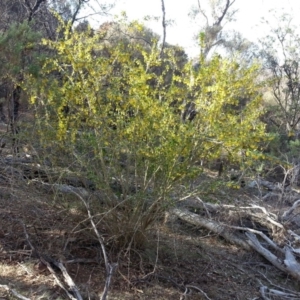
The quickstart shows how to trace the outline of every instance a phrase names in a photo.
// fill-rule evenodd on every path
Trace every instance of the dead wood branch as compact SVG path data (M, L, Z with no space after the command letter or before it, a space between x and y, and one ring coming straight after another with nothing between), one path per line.
M283 213L282 218L283 221L286 221L291 215L295 209L299 206L300 206L300 199L296 201L295 201L291 208Z
M237 226L232 226L220 223L211 219L207 219L197 214L191 212L185 209L174 208L171 212L172 213L181 219L189 223L209 230L221 236L231 243L240 246L247 250L253 249L269 261L269 262L280 270L290 275L300 281L300 265L297 261L293 253L297 253L297 248L296 250L287 246L284 249L278 246L277 244L261 231L250 228ZM275 250L275 254L269 250L258 240L257 236L260 236L268 246ZM265 210L260 207L249 207L252 208L258 208L268 214ZM237 230L241 231L245 231L245 235L241 235ZM270 218L265 219L270 222ZM282 259L284 255L286 259ZM276 222L280 225L280 223Z
M185 287L188 289L194 289L201 293L205 298L205 299L210 300L212 299L210 298L209 298L207 294L202 290L198 287L193 285L186 285Z
M13 289L11 288L7 285L0 285L0 288L2 288L9 292L10 293L15 297L22 300L31 300L28 298L23 296L17 292Z
M284 226L276 220L279 218L274 214L267 211L265 207L260 206L256 205L252 205L248 207L237 207L236 210L241 211L246 210L244 211L251 210L258 210L262 212L262 214L254 213L248 213L248 215L255 219L259 222L268 227L270 227L269 223L283 230L284 230Z
M196 208L204 209L209 217L211 217L211 213L215 213L220 210L221 206L216 204L208 203L204 202L202 199L197 196L193 197L190 197L180 201L181 206L188 207L192 207L198 209Z
M257 184L263 187L269 189L267 190L273 191L282 192L282 191L284 187L282 184L278 183L274 183L264 180L258 179L257 182Z
M97 237L102 250L102 252L104 259L106 270L106 280L104 290L100 299L101 300L106 300L112 276L116 269L117 269L118 265L117 263L110 263L107 256L103 238L102 237L99 232L93 220L93 217L90 211L88 203L82 196L74 191L71 192L75 195L82 201L86 208L90 222Z
M77 287L72 279L69 275L66 269L62 263L60 262L54 262L54 263L61 271L64 277L65 281L68 285L70 289L76 297L76 299L81 300L82 300L82 298Z
M30 240L29 237L26 227L26 226L21 220L20 222L23 227L24 232L27 242L32 250L32 252L36 254L44 265L47 266L47 267L50 272L54 277L57 283L66 293L70 300L84 300L81 296L77 287L71 278L62 264L57 262L52 259L51 260L52 263L58 267L61 271L67 284L72 292L77 297L75 297L66 289L56 273L47 259L42 256L33 245Z
M287 230L287 231L293 238L299 242L300 242L300 236L295 233L291 230Z
M274 230L273 225L281 230L285 231L285 227L278 221L278 217L274 213L268 212L265 207L256 205L244 206L239 207L234 205L222 205L207 203L203 202L199 197L190 198L186 199L182 202L183 206L188 208L190 207L198 209L204 209L206 213L211 220L211 214L215 214L218 212L223 213L228 211L228 215L233 214L240 215L242 211L248 217L266 227L272 231Z
M278 297L278 299L285 300L298 300L300 296L298 293L294 293L292 292L290 293L281 291L279 290L271 289L267 288L269 287L264 286L260 287L260 293L262 297L264 300L268 300L275 299L274 297Z
M248 232L246 232L246 235L248 239L248 243L251 247L254 250L260 254L264 257L272 264L282 271L286 273L288 271L282 260L281 260L275 255L267 249L262 246L255 235L255 234Z
M300 265L296 260L290 248L286 246L285 249L285 258L284 262L286 266L287 267L290 274L295 278L299 280L300 280Z
M84 188L80 187L75 187L70 185L64 184L53 184L43 183L44 186L47 186L53 190L53 191L58 192L65 194L73 194L75 193L80 195L83 197L87 197L91 194Z
M95 184L87 178L79 176L65 168L52 168L45 165L41 165L33 161L33 159L27 157L23 158L6 157L4 160L0 160L0 172L3 167L7 170L8 165L11 166L11 170L15 173L22 179L26 178L26 179L36 183L41 184L45 187L50 187L63 193L68 193L70 188L74 187L76 191L85 196L89 190L95 190ZM5 173L10 173L9 171Z
M264 300L265 299L269 299L268 296L269 296L273 297L270 299L274 299L274 297L280 297L280 299L293 300L300 299L300 293L292 291L288 289L282 287L275 284L267 277L263 273L259 272L268 282L272 287L273 285L273 289L271 289L265 286L264 285L260 287L260 292ZM260 284L262 283L258 280Z
M248 207L239 207L239 209L258 209L262 211L265 215L269 217L270 216L271 216L276 219L277 218L275 214L268 212L265 207L260 206L256 205L252 205ZM281 227L282 226L281 224L277 224L277 226Z
M69 299L74 300L83 300L81 296L79 294L79 298L75 298L64 286L64 285L57 274L56 273L49 262L45 259L42 257L40 257L41 262L45 265L46 265L48 269L55 279L56 283L64 290L67 295Z
M206 219L199 216L199 215L192 213L185 209L180 209L174 208L176 209L172 209L171 213L172 213L181 219L191 224L202 227L215 233L221 236L231 243L239 246L247 250L250 250L249 244L244 240L240 237L232 230L231 231L227 228L221 224L215 221Z
M248 232L253 233L258 235L266 241L268 245L272 247L272 248L280 253L284 254L284 250L282 249L274 242L262 232L258 230L250 229L252 228L243 227L233 226L225 225L223 226L228 226L230 228L239 230Z

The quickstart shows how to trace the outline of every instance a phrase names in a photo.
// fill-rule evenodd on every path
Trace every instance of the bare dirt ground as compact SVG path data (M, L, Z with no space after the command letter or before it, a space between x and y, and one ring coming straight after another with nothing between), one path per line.
M239 249L207 231L181 223L178 219L170 218L167 222L158 225L149 235L148 245L145 249L118 255L108 249L110 261L118 262L118 270L113 276L108 299L174 299L249 300L260 299L259 287L263 286L274 287L278 286L296 291L300 289L299 283L278 270L254 252L249 252ZM99 244L86 220L86 214L83 209L74 204L72 198L64 199L57 195L38 189L26 180L20 181L12 180L2 167L0 186L0 285L7 285L25 297L32 299L68 299L65 292L59 287L53 276L39 258L38 254L62 262L78 287L84 299L98 299L103 290L105 279L105 268ZM10 293L0 287L0 299L18 299ZM246 195L244 191L234 191L232 196L245 199L252 195ZM32 250L29 242L34 246L38 253Z

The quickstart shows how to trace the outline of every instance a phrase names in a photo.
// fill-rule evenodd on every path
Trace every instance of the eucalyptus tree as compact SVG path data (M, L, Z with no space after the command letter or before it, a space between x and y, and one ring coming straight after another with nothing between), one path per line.
M224 28L226 23L234 21L234 18L238 10L233 8L236 0L204 0L206 1L197 0L197 5L193 7L190 15L196 19L200 16L201 20L204 20L204 23L200 21L200 41L202 49L202 53L206 58L215 48L222 46L226 46L226 43L229 37ZM198 33L197 40L199 37Z
M283 14L278 17L275 12L276 27L266 20L264 21L270 28L270 32L265 38L261 39L262 50L261 54L264 61L264 65L269 81L269 85L272 97L272 101L273 105L269 119L278 131L286 133L289 137L293 137L300 130L300 67L299 63L300 59L300 42L299 27L293 24L293 19L291 15L287 14Z

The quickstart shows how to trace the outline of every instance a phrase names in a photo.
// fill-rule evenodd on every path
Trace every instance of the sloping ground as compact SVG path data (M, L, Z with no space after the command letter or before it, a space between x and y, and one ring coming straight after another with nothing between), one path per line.
M247 252L229 244L217 236L206 231L189 226L172 217L149 233L149 241L146 249L119 255L108 249L110 261L118 261L119 265L118 271L113 276L108 299L210 299L214 300L251 299L260 299L259 287L263 286L274 287L278 286L292 290L299 291L299 283L278 270L254 252ZM23 296L32 299L68 299L65 293L40 259L42 257L48 260L61 261L80 290L83 299L99 299L104 287L105 277L105 269L101 249L91 229L84 209L70 196L66 198L37 188L25 180L17 180L3 173L0 185L0 285L7 285ZM18 299L2 287L0 291L1 299ZM239 195L244 197L239 190L232 197ZM59 277L59 270L54 270ZM36 250L32 251L32 245Z

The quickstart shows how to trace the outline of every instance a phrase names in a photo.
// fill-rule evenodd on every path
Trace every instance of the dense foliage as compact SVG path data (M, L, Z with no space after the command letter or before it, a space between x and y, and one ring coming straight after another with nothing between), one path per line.
M38 77L29 76L26 80L40 125L40 135L46 147L58 147L67 153L64 163L74 169L84 171L103 192L105 205L98 209L107 214L104 218L116 239L121 238L124 244L134 241L136 232L143 236L145 231L165 210L171 203L169 198L179 182L203 172L199 162L225 157L229 160L245 163L251 161L261 141L265 139L264 125L259 121L261 111L261 97L257 80L257 66L245 67L233 61L216 56L209 62L200 57L200 68L196 69L189 63L180 68L180 73L170 72L166 83L165 74L172 65L175 71L177 68L173 48L166 48L163 56L155 41L151 51L146 51L142 46L120 42L110 47L102 41L101 34L71 32L71 26L62 27L65 36L57 41L43 40L43 45L49 48L53 54L43 66ZM194 119L189 121L181 119L188 102L194 106ZM115 208L124 205L123 215ZM133 23L137 30L143 28L139 23ZM245 101L241 106L241 98Z

